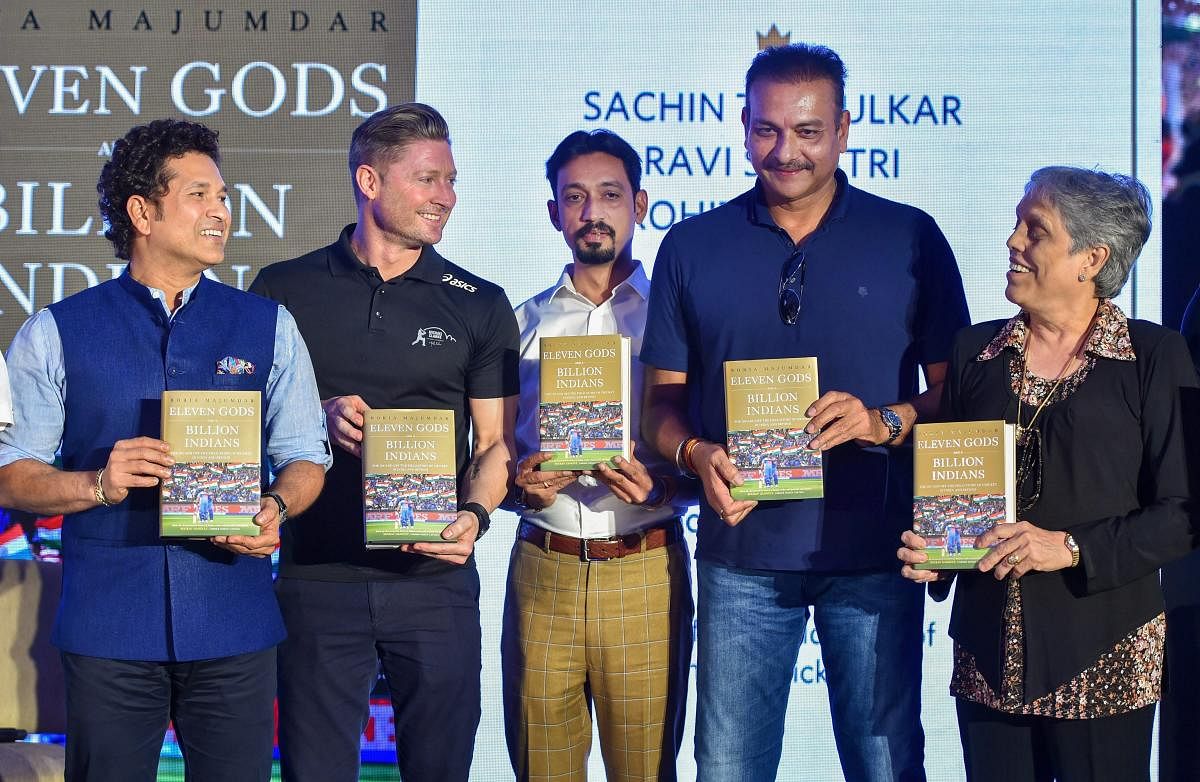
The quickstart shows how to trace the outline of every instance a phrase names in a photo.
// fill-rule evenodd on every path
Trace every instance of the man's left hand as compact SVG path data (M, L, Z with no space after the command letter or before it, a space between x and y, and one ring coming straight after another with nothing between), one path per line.
M654 484L653 479L641 462L637 460L635 453L636 443L630 441L630 458L626 459L620 456L614 458L609 462L601 462L596 465L593 476L611 490L613 494L627 504L643 504L652 492Z
M810 441L809 448L813 450L826 450L851 440L863 446L877 445L887 441L890 432L876 413L864 405L860 399L846 392L829 390L809 407L805 414L811 419L805 430L810 433L820 433Z
M465 564L473 552L479 529L479 518L470 511L460 510L455 521L445 527L441 534L444 542L421 542L400 545L400 551L420 554L459 565Z
M270 556L279 545L279 509L275 501L267 496L260 499L260 510L253 518L254 523L260 527L260 534L256 536L216 536L212 538L213 544L235 553L259 558Z

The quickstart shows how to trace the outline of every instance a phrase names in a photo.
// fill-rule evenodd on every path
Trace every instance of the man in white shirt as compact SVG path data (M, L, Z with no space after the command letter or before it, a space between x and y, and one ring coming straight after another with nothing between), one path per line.
M584 779L592 735L591 710L595 709L608 779L673 780L682 734L692 643L693 603L680 517L694 498L694 486L681 494L677 468L659 460L638 433L643 371L638 360L650 283L641 264L632 257L633 229L646 215L648 198L640 187L641 165L636 152L615 133L599 130L569 134L546 162L553 197L547 204L552 225L562 233L573 256L557 283L515 309L521 333L521 391L516 440L521 461L513 491L522 517L511 557L502 644L506 729L510 758L518 780ZM538 451L539 337L615 333L631 338L631 456L601 463L586 471L543 471L538 468L550 455Z

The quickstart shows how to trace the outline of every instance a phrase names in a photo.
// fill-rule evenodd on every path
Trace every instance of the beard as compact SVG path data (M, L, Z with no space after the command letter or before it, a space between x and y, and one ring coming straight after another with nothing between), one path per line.
M616 256L615 233L610 227L601 221L597 221L586 225L575 234L575 257L579 262L590 265L599 265L613 262ZM608 244L596 241L590 241L585 238L591 231L598 231L606 233L610 239Z

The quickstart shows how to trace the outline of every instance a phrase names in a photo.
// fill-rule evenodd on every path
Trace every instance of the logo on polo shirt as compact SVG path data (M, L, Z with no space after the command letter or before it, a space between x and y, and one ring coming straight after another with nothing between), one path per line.
M416 339L410 345L420 345L423 347L438 347L449 343L458 341L441 327L433 326L418 328Z
M442 282L461 289L471 293L477 292L477 287L455 277L450 273L444 273L442 277Z

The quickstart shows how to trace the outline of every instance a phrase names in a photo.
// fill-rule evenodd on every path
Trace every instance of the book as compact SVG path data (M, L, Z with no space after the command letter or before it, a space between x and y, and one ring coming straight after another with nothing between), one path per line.
M541 451L553 454L552 458L541 464L541 470L591 470L597 463L621 456L628 458L630 454L630 339L619 334L570 337L541 337L539 345L540 366L539 433Z
M914 567L918 569L972 569L989 550L974 547L977 538L998 523L1015 521L1015 425L996 420L956 423L917 424L914 429L915 448L913 530L926 539L928 560Z
M160 535L166 538L204 538L221 535L257 536L261 530L252 520L259 511L262 482L261 459L261 395L259 391L169 390L163 392L161 409L162 439L169 443L174 461L170 478L162 482L160 502Z
M371 409L364 413L362 449L364 528L364 543L367 548L395 548L404 543L423 542L445 542L440 533L458 517L454 412L447 410L417 409Z
M807 448L813 436L803 431L809 420L804 411L820 396L816 357L724 361L728 455L743 480L742 486L731 486L730 493L736 500L773 500L823 498L823 466L821 453Z

